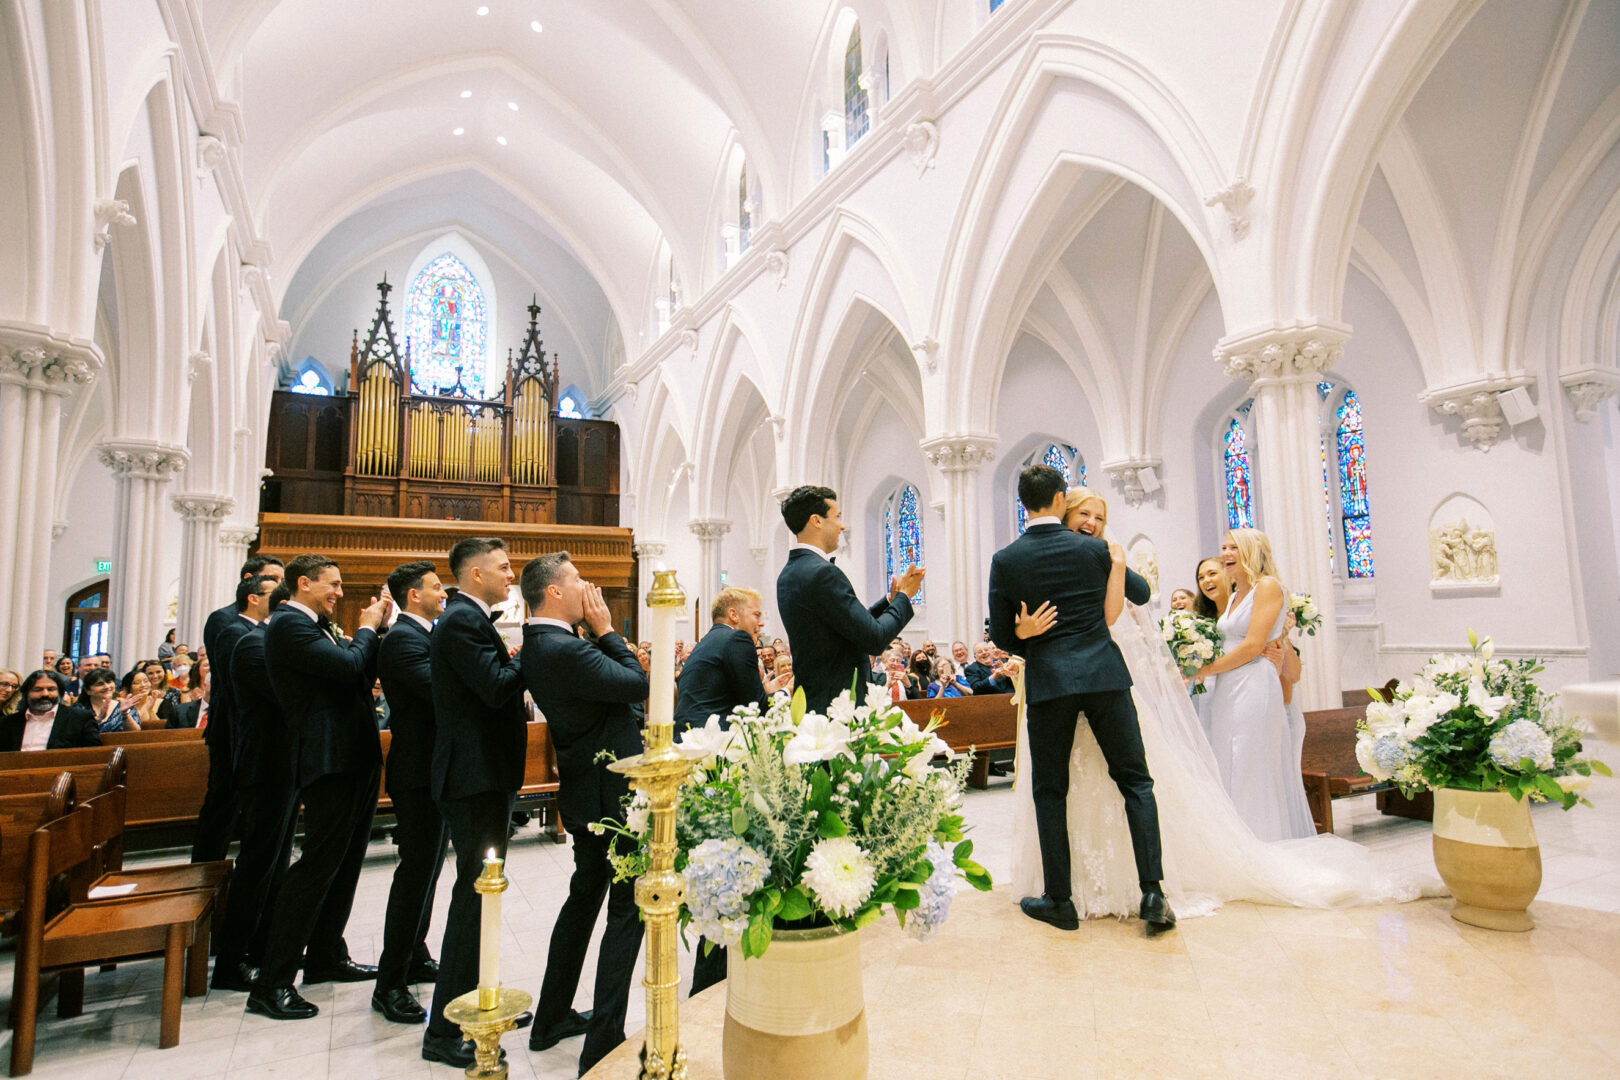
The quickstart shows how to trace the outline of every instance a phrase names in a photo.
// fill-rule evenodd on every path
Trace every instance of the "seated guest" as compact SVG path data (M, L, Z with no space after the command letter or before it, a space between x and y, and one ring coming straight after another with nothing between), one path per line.
M710 716L718 714L724 721L736 706L753 703L767 709L771 694L791 687L791 676L785 681L773 674L762 680L755 640L762 619L760 594L753 590L729 586L718 594L712 609L712 626L690 652L677 682L677 707L674 719L676 732L705 724Z
M176 651L175 643L176 629L170 629L165 636L164 640L157 650L157 657L160 661L172 658Z
M958 672L964 672L972 661L972 657L965 642L961 641L954 641L951 647L951 659Z
M44 649L42 658L41 669L48 671L55 671L59 656L58 650L52 649Z
M885 684L890 693L891 701L896 702L907 699L908 674L905 665L897 651L891 648L883 657Z
M777 681L785 680L790 684L793 677L793 661L791 655L779 655L776 660L774 671L774 676Z
M940 658L935 668L935 681L929 684L928 698L952 698L972 695L973 691L966 681L957 673L951 660L947 658Z
M997 694L1012 693L1013 686L1005 668L995 657L995 649L986 642L978 642L974 648L974 662L968 665L962 672L974 694Z
M1169 603L1170 610L1193 612L1196 599L1195 593L1191 590L1179 587L1172 592Z
M906 692L908 699L921 699L930 696L928 690L934 678L934 666L928 655L919 649L911 654L910 664L907 677Z
M39 670L29 675L20 685L25 707L20 712L0 717L0 751L62 749L101 745L101 740L94 718L89 710L61 704L61 677L53 671Z
M118 696L118 679L109 671L97 668L87 673L82 680L83 691L79 704L91 711L100 732L115 732L125 730L124 707Z
M22 675L10 669L0 669L0 715L11 715L22 709L23 699L21 692Z
M189 666L182 660L177 658L170 676L170 688L175 697L171 713L165 726L169 728L196 728L200 723L204 706L205 692L201 685L201 675L195 685L192 679L195 669Z
M163 662L153 659L143 661L137 666L146 673L149 685L149 690L153 697L172 706L178 704L180 697L179 691L175 689L171 680L168 666ZM189 657L184 661L189 666Z
M774 673L778 653L774 647L767 645L762 645L756 651L759 663L759 668L762 673L762 677Z
M57 660L54 670L64 679L64 694L63 701L67 704L76 704L81 691L80 681L77 675L76 665L71 657L63 656Z
M150 680L143 670L137 668L125 676L120 685L120 715L110 718L100 729L103 734L124 731L137 731L148 727L157 728L165 726L168 717L159 718L159 706L168 704L152 694Z

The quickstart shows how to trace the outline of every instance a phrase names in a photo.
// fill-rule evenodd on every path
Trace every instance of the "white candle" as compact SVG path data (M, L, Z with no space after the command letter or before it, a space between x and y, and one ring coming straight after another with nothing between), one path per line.
M499 962L500 958L501 892L492 890L482 893L479 969L480 1008L493 1008L496 990L500 987ZM484 874L497 880L502 875L502 862L494 848L487 851Z
M674 705L674 652L677 614L682 610L674 606L651 607L652 630L651 635L652 660L647 720L649 724L659 723L672 724Z

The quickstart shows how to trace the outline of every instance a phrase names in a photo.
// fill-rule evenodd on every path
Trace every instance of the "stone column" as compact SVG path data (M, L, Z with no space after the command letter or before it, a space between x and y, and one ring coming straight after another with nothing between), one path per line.
M705 608L709 606L722 587L720 582L721 564L721 544L724 536L730 529L732 524L729 520L714 518L690 520L689 528L699 541L699 578L695 589L690 590L689 594Z
M986 608L987 557L981 557L979 541L987 509L980 498L978 480L981 465L992 459L998 440L994 435L964 434L939 436L921 441L920 448L930 463L941 471L945 480L944 521L946 540L945 559L928 558L926 583L930 605L945 598L944 620L929 623L935 640L959 638L966 641L979 641Z
M114 473L116 486L114 515L114 565L110 583L109 616L110 649L115 669L121 669L157 648L165 613L160 564L160 545L163 489L185 466L188 454L183 448L137 440L103 442L98 448L100 461Z
M223 603L217 591L221 523L234 507L234 500L225 496L203 493L188 493L173 497L171 504L180 516L182 524L177 625L177 640L195 648L200 645L203 626L210 609Z
M236 523L221 525L216 538L220 551L216 558L213 594L219 597L218 606L234 598L234 590L239 579L240 569L248 556L249 549L260 531L254 526L246 526Z
M49 599L49 563L53 534L62 404L76 386L90 382L97 359L91 347L71 344L36 332L0 328L0 508L0 580L9 583L0 600L0 658L30 670L36 665L44 647L44 630Z
M1323 500L1318 383L1340 358L1347 331L1322 325L1275 329L1223 340L1214 351L1229 377L1249 382L1254 398L1255 467L1264 519L1259 522L1269 539L1286 587L1292 592L1312 594L1324 623L1306 651L1303 678L1294 700L1307 710L1340 707L1341 701L1330 538Z
M646 597L652 588L654 574L662 565L667 546L663 540L648 540L635 542L632 549L637 560L638 584L636 601L641 614L638 625L643 628L650 626Z

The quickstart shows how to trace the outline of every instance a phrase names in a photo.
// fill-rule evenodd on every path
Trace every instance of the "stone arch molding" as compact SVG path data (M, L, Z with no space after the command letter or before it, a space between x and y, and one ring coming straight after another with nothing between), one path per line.
M773 425L774 444L779 457L784 421L771 407L780 392L761 346L763 336L747 314L734 305L728 307L715 336L715 344L704 367L704 379L698 395L698 425L694 439L699 469L694 490L696 513L707 514L725 499L724 485L731 458L725 447L739 447L749 433L729 429L728 420L741 398L751 391L757 395ZM774 487L777 470L773 465L772 482Z
M1454 492L1440 501L1430 516L1428 526L1431 577L1430 590L1436 596L1495 596L1501 591L1494 517L1480 500L1463 492Z

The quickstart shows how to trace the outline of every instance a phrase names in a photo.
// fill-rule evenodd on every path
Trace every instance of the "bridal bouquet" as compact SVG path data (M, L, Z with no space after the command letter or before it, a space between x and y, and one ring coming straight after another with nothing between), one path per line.
M1182 675L1190 677L1220 654L1219 635L1215 621L1187 611L1171 611L1160 623L1164 638ZM1193 685L1191 693L1196 695L1205 692L1206 688L1201 681Z
M683 787L678 811L676 868L685 874L688 889L680 920L717 945L741 945L745 957L764 955L775 929L837 925L851 931L876 921L888 907L911 936L924 941L945 921L960 877L981 891L991 889L990 874L972 859L973 842L964 838L960 802L969 763L965 755L942 768L932 765L935 756L952 754L930 725L920 728L879 689L858 707L846 692L822 715L806 712L803 691L778 696L763 714L757 704L736 708L724 730L718 716L682 734L679 746L704 754ZM613 858L617 881L643 874L650 860L645 798L638 793L630 802L627 828L609 819L591 828L619 833L636 846Z
M1591 805L1580 793L1590 785L1592 774L1612 775L1604 762L1579 756L1584 726L1565 717L1533 677L1544 670L1536 660L1496 661L1492 642L1468 631L1472 652L1435 655L1411 682L1402 682L1389 701L1377 690L1358 729L1356 755L1362 769L1379 781L1393 780L1409 797L1421 791L1442 788L1507 792L1515 798L1559 802L1566 811L1578 803Z
M1296 628L1310 636L1315 636L1322 623L1322 618L1311 595L1307 593L1290 594L1288 610L1294 617Z

